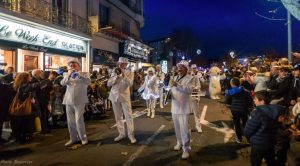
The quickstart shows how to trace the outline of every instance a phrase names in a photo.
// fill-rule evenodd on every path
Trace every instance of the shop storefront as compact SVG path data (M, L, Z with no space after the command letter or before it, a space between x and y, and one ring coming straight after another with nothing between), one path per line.
M103 65L107 66L111 68L116 66L119 56L118 54L108 51L100 49L93 48L92 50L93 60L93 70L95 70L99 71L99 68L102 68Z
M5 63L9 66L15 67L17 72L29 71L34 69L53 70L57 70L61 66L67 66L67 61L71 58L78 58L82 63L82 71L87 72L89 71L89 42L90 38L86 36L73 34L49 27L10 16L0 13L0 63Z
M128 57L130 63L129 65L133 66L134 71L135 70L143 68L143 66L149 66L148 62L148 56L152 48L138 41L131 39L130 39L120 44L120 55L123 56Z

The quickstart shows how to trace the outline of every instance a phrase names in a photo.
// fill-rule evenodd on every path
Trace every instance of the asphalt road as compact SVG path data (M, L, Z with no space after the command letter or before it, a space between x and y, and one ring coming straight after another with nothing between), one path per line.
M250 148L243 144L238 144L234 142L234 136L230 119L230 115L226 107L218 102L206 98L202 98L200 103L202 129L203 133L197 133L195 129L193 113L190 117L191 137L192 140L191 144L192 148L191 157L187 160L181 160L181 151L173 151L173 146L176 144L176 140L169 107L162 109L158 108L155 119L151 119L146 116L143 111L145 108L142 104L134 108L135 115L144 114L134 118L137 144L131 145L129 139L125 139L120 142L116 143L112 140L118 135L117 130L114 126L115 122L112 112L108 113L109 116L100 120L91 120L86 123L87 134L89 140L89 144L74 150L65 148L64 144L69 138L67 128L58 129L52 130L51 134L42 135L40 134L35 135L32 142L24 145L19 145L15 143L11 143L3 148L0 153L0 165L11 165L15 164L56 166L57 165L88 165L86 166L97 165L101 166L110 165L156 165L209 165L224 166L228 165L233 166L245 166L250 165L249 158Z

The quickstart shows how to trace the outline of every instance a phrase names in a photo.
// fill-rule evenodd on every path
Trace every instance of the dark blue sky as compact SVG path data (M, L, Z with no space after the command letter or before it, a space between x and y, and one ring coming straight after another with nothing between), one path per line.
M287 51L287 30L286 21L271 21L255 15L255 12L269 17L280 18L286 18L286 10L280 3L268 2L265 0L145 0L145 25L141 32L143 40L146 41L168 36L173 29L184 27L190 27L196 32L199 37L202 44L202 55L211 58L221 56L233 50L241 56L246 56L249 54L264 54L266 51L274 48L277 52L284 55ZM293 51L300 50L300 21L293 18ZM279 7L277 14L268 13L277 8Z

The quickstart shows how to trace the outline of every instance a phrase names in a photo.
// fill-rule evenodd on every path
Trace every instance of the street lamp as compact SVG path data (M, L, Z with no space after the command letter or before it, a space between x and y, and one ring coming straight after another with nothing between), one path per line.
M198 56L199 55L201 54L201 50L199 49L198 48L196 52Z

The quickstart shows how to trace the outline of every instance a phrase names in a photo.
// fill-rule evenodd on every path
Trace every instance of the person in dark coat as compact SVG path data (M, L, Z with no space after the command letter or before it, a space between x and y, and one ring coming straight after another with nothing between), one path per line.
M289 95L290 87L292 82L293 76L289 73L290 71L291 70L287 67L281 67L279 70L279 74L276 80L277 82L277 89L271 90L269 92L271 95L273 101L270 103L275 104L279 104L283 106L289 106ZM276 102L277 101L279 102Z
M0 141L0 145L6 142L7 141L2 138L2 127L4 122L8 120L8 113L9 107L15 94L14 93L12 88L13 87L8 85L0 83L0 102L1 100L0 109Z
M233 117L233 121L235 129L236 135L236 142L241 144L242 140L242 129L245 125L247 121L248 117L249 110L253 105L253 101L250 92L246 90L242 87L240 85L240 79L236 77L235 77L231 79L230 83L232 88L230 89L226 95L226 103L230 105L230 109ZM241 120L242 122L242 127L241 124Z
M291 105L295 105L297 102L297 98L300 97L300 64L298 64L294 66L294 68L293 73L294 77L291 84L290 89L289 96L289 100Z
M17 142L22 143L24 143L30 140L33 132L34 132L34 117L35 107L32 108L33 113L31 115L21 116L17 116L11 115L11 123L13 136L15 137ZM21 102L25 101L27 97L35 91L39 89L44 89L47 85L47 81L43 81L34 83L30 83L30 81L31 77L30 77L29 73L23 72L25 73L21 73L17 76L13 86L15 92L17 92L18 98Z
M32 71L32 75L33 77L31 82L33 83L37 83L43 81L41 80L47 81L47 85L45 88L41 89L37 89L34 95L36 98L36 102L35 106L37 107L37 111L41 112L40 113L40 115L38 115L41 119L42 134L43 133L48 133L50 132L50 128L48 120L49 115L49 111L47 107L49 103L50 99L50 93L52 89L52 84L50 80L46 79L44 79L44 74L42 70L37 69Z
M13 82L14 80L13 71L14 73L14 68L10 66L8 67L6 67L5 71L5 75L2 77L1 78L0 82L4 84L10 84L10 86Z
M266 91L259 91L255 93L254 100L256 107L252 112L247 122L244 130L244 134L250 142L251 146L251 166L260 166L262 163L262 161L264 158L268 166L272 166L276 165L274 145L276 144L276 136L279 125L278 120L279 115L281 115L285 108L281 106L277 105L269 105L270 101L270 94Z

